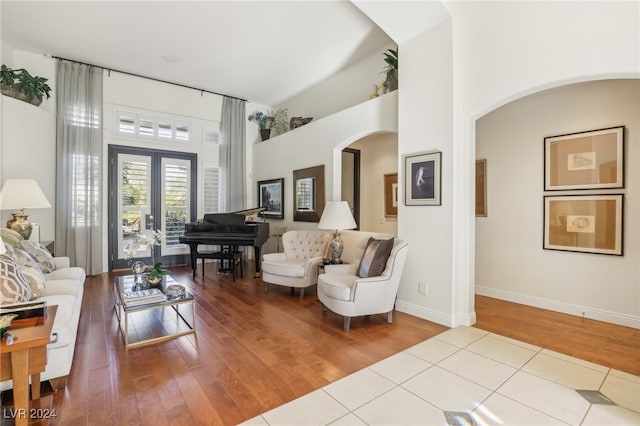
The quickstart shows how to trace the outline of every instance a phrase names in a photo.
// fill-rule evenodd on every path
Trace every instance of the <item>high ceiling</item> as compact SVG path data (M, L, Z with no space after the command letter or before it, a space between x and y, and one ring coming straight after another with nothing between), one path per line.
M1 1L2 40L12 48L61 57L173 82L228 95L267 105L276 105L319 82L338 71L391 44L392 40L348 0L326 1L131 1Z

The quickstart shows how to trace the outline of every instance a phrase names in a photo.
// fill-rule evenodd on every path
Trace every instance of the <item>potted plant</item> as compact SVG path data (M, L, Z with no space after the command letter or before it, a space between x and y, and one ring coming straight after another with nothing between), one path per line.
M384 54L385 58L384 60L387 65L384 71L385 75L385 81L386 93L393 91L398 89L398 49L388 49Z
M252 122L256 122L260 130L261 137L262 141L269 139L271 131L271 128L274 122L274 116L267 115L260 111L258 111L251 114L247 119Z
M22 68L14 70L4 65L0 69L0 89L2 94L39 106L45 95L49 100L51 88L45 83L49 80L43 77L33 76L26 70Z
M149 271L148 276L147 274L147 279L151 284L155 284L159 283L162 279L162 277L166 275L170 275L170 272L167 270L162 268L162 264L159 262L153 265Z

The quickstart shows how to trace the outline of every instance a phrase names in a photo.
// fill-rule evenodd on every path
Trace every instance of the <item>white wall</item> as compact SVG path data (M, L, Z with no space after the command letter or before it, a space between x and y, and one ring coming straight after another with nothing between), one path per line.
M509 101L540 90L573 82L610 77L638 77L640 73L640 5L636 2L473 2L461 3L446 3L452 15L454 64L454 166L455 172L453 197L454 205L453 236L453 310L456 315L472 314L474 310L474 276L475 218L474 214L475 120L489 111Z
M288 108L289 117L301 116L306 117L312 117L316 120L331 114L348 108L368 100L374 86L384 81L386 75L382 73L386 65L383 54L387 49L396 47L393 43L389 45L328 79L281 103L282 107Z
M317 223L301 222L293 222L293 197L292 174L294 170L325 164L325 197L326 201L339 200L341 195L341 159L342 149L354 142L368 135L379 132L397 132L397 91L385 95L323 118L264 142L256 143L253 147L253 181L284 178L284 198L285 216L284 220L269 220L272 227L284 226L290 229L317 229Z
M29 216L28 221L40 224L40 240L45 241L53 241L55 236L55 179L56 173L55 160L56 128L55 107L55 65L52 60L41 55L12 49L4 42L2 56L10 68L26 68L30 74L48 78L47 84L52 88L51 100L44 99L39 107L2 95L1 99L2 105L2 144L0 162L0 178L2 183L10 178L32 178L37 181L53 208L47 209L27 209L26 212ZM2 210L0 214L0 223L4 224L11 216L12 211Z
M502 106L478 120L476 128L476 156L487 159L488 170L489 216L476 219L476 293L569 313L640 328L640 266L640 224L637 219L640 213L640 80L606 80L570 85L534 94ZM542 250L542 195L558 195L543 192L543 137L609 127L626 125L626 184L623 190L597 191L601 193L624 193L624 223L623 227L624 257Z
M385 218L384 203L384 174L397 173L398 169L398 137L396 133L376 133L361 139L351 144L349 148L361 150L360 197L360 230L397 235L397 218Z
M399 155L435 149L443 152L442 207L400 207L398 221L399 236L409 241L410 249L398 296L397 309L450 326L474 324L475 320L474 301L475 216L474 212L475 120L498 106L536 91L573 82L610 77L637 77L640 73L640 15L638 2L443 2L452 18L433 30L425 22L425 32L399 45L400 60L399 91ZM426 280L429 286L427 296L417 293L418 280ZM379 24L384 28L399 22L396 12L391 21ZM376 5L376 21L385 21L385 16ZM367 1L357 5L366 12ZM395 11L393 2L386 2L387 7Z
M442 151L442 173L441 206L405 206L403 171L399 176L400 190L402 195L398 213L398 236L409 242L409 251L396 305L399 310L448 325L456 323L451 310L453 294L451 286L453 275L451 254L453 229L452 220L454 206L452 201L453 181L453 152L452 148L453 128L452 32L451 22L447 21L426 33L400 45L402 64L399 68L399 145L400 163L399 170L404 171L402 156L419 152ZM427 294L419 294L419 281L427 282Z

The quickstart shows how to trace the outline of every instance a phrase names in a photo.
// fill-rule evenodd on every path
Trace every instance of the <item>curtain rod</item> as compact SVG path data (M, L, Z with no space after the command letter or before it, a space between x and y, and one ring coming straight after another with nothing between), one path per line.
M109 71L117 72L119 73L137 77L159 82L173 85L189 89L198 91L204 94L204 92L217 95L239 100L246 102L248 100L228 95L204 89L197 88L179 83L168 81L152 77L142 75L130 72L120 70L97 65L61 57L53 55L51 55L52 58L60 60L98 68Z

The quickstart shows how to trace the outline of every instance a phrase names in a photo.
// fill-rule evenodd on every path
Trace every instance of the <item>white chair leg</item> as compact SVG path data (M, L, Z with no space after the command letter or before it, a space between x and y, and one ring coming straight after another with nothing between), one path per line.
M304 294L304 288L300 288L300 298L302 301Z
M393 320L393 311L389 311L387 314L387 323L391 324Z
M268 283L266 282L265 281L263 285L264 287L264 291L267 292L268 290Z
M349 331L350 325L350 317L346 316L344 318L344 331Z
M322 302L321 305L322 312L326 312L327 310L327 308Z

